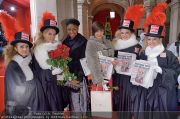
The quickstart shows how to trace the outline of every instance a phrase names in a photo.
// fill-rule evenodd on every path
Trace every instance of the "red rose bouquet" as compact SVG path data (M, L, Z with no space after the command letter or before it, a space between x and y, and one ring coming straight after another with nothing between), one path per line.
M76 80L77 78L74 74L69 72L68 64L71 60L71 58L69 56L69 52L70 48L65 45L61 44L60 43L57 47L57 49L53 50L52 49L49 53L49 60L48 58L47 63L53 67L57 68L61 68L63 71L63 78L65 79L61 80L58 80L58 85L62 85L63 84L67 81Z

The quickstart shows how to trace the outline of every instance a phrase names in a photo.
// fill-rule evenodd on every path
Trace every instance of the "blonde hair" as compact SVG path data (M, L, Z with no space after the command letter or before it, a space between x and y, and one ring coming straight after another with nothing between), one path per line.
M42 43L46 42L44 39L43 33L47 34L46 33L52 28L46 28L43 32L39 31L36 35L35 37L35 41L33 43L33 49L37 46L41 44Z
M42 32L38 32L35 37L35 41L33 43L33 49L38 45L39 45L44 42L45 42L44 39L43 33Z
M16 52L15 47L9 44L10 45L7 45L4 49L3 53L5 61L6 66L11 62L13 57L17 54L17 50Z
M144 45L140 51L141 52L139 53L144 52L148 45L147 46L147 42L148 36L145 36L143 42ZM159 38L160 42L161 44L162 42L162 38Z
M147 47L147 36L145 36L143 42L142 43L143 45L140 51L140 55L142 52L145 52L145 50Z
M115 38L120 39L121 39L121 30L119 28L115 33Z
M115 37L114 38L111 42L112 46L114 47L118 39L121 39L121 30L119 29L117 29L115 33Z

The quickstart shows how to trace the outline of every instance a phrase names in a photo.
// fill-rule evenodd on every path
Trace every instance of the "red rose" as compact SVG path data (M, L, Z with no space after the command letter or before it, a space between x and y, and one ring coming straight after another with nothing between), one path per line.
M65 45L60 44L58 45L56 50L53 50L49 52L49 57L54 60L56 61L54 62L63 62L59 64L61 64L61 65L65 63L68 63L66 62L65 62L69 56L69 54L70 48ZM58 66L56 67L60 67L62 66ZM57 65L59 65L58 63Z
M63 55L66 60L69 55L69 53L64 53Z
M59 48L58 53L61 58L63 53L61 49L60 50Z
M59 57L59 55L57 51L55 51L54 54L54 59L58 59Z
M64 54L63 57L63 59L67 59L68 55Z
M57 47L57 49L61 49L62 48L62 44L59 44Z
M54 57L54 53L55 52L51 51L47 54L49 54L49 57L53 59Z

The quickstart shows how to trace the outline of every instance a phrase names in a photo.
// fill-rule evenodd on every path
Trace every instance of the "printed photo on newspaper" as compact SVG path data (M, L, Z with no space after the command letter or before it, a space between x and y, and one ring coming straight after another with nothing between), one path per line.
M113 62L114 60L114 58L110 57L102 56L104 55L99 55L99 58L101 66L101 71L103 74L104 79L111 79L113 68L112 60Z
M103 75L104 79L111 79L111 77L113 69L112 61L115 59L111 57L102 56L104 55L99 55L99 59L101 66L101 71ZM88 69L87 60L86 58L82 58L81 60L80 58L80 62L85 75L86 76L90 75L91 73L89 67Z
M136 55L132 53L120 52L119 50L118 54L118 58L115 60L118 60L120 63L115 66L115 69L117 73L127 75L131 75L130 71L129 71L132 64L136 59Z
M132 72L131 75L131 80L130 80L132 84L137 85L139 85L143 87L148 88L153 86L154 76L155 75L156 75L154 71L155 70L153 70L150 68L156 64L153 64L152 62L141 60L136 60L133 64L130 70Z

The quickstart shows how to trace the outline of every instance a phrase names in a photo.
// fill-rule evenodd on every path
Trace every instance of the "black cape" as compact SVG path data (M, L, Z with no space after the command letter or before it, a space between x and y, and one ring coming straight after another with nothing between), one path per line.
M112 77L113 81L113 85L119 87L119 91L114 91L113 94L113 99L114 105L113 103L114 109L114 111L132 111L132 107L133 107L131 99L131 89L132 83L131 85L130 79L131 77L126 75L115 73L114 73ZM118 51L130 53L132 53L136 54L136 57L138 60L139 56L137 52L136 52L135 48L139 48L139 52L141 48L142 47L138 44L135 45L125 49L119 50L115 50L115 57L117 57L118 53ZM129 113L125 114L120 114L121 118L131 118L131 114L127 114Z
M47 107L45 111L63 111L64 108L63 107L61 96L61 93L58 92L57 83L57 79L56 75L52 75L52 71L48 69L45 70L41 68L36 59L34 55L33 55L32 59L33 65L33 70L38 79L41 83L41 85L42 85L46 100L46 107Z
M113 99L114 105L114 110L117 111L132 111L132 104L130 96L131 88L132 84L130 83L130 79L131 77L126 75L114 73L112 77L113 79L113 85L115 86L119 86L120 90L118 91L114 91ZM130 53L132 53L136 54L136 58L138 59L139 57L138 53L135 52L135 48L139 48L140 51L141 47L139 44L136 44L136 45L129 47L128 48L119 50L115 50L115 57L117 57L118 53L118 51ZM125 118L132 118L130 117L122 117Z
M72 60L71 63L70 61L68 65L70 72L74 73L78 78L78 80L82 82L84 74L80 63L80 59L84 58L85 56L85 48L86 50L87 39L85 37L78 33L74 39L72 39L68 36L63 42L63 44L69 47L70 48L69 57L73 59Z
M132 98L134 99L134 111L138 112L142 111L146 111L149 113L137 113L136 116L138 119L145 118L151 119L162 118L168 119L172 118L168 112L169 111L176 111L178 110L177 105L178 107L177 92L176 94L177 87L176 89L177 81L177 77L180 72L180 66L178 60L173 54L171 51L165 50L166 51L162 52L166 54L166 57L161 57L161 55L160 54L157 58L158 64L162 69L162 74L158 74L155 80L154 79L153 87L146 89L142 87L137 86L136 89L132 90L134 91L134 94ZM147 55L146 57L145 53L141 53L140 58L140 59L147 60Z
M28 110L33 111L43 111L46 105L45 104L45 99L41 84L40 83L35 77L35 75L33 80L27 81L26 80L25 76L22 70L16 61L11 61L8 65L5 74L5 103L6 111L8 114L15 115L26 115L28 112ZM14 110L10 110L13 108L14 108Z

